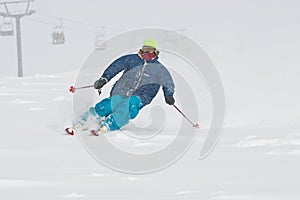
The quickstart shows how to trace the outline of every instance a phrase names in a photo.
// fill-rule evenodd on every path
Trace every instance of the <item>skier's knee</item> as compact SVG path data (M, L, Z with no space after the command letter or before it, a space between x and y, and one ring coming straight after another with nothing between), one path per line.
M139 111L139 107L138 107L134 105L132 107L131 105L129 112L131 120L132 119L133 119L138 115Z
M111 103L110 99L107 98L103 100L95 105L95 112L100 116L107 116L112 112Z

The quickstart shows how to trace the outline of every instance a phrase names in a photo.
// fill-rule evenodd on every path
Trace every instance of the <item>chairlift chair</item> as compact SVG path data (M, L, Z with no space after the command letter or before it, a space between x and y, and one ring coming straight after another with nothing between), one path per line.
M63 27L63 20L62 18L58 18L60 19L60 25L56 25L52 34L52 44L55 45L64 44L65 42L65 37Z
M13 36L14 34L14 26L12 22L12 18L10 21L5 21L5 18L3 18L3 22L0 26L0 35L3 36Z
M52 44L55 45L64 44L65 42L65 37L63 29L61 26L56 26L52 34Z

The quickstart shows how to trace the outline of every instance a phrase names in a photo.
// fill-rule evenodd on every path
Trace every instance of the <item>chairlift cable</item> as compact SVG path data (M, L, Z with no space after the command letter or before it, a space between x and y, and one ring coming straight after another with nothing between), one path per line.
M81 21L72 19L59 16L57 16L52 14L46 13L48 12L40 11L40 10L35 13L38 14L38 13L44 15L48 16L49 17L60 19L64 19L62 20L67 21L78 24L91 27L96 28L98 29L104 27L102 26L101 26L93 24L86 23Z
M82 28L77 28L67 25L62 26L64 27L64 29L79 31L87 32L91 33L95 33L95 31L90 30ZM29 18L31 19L27 18L23 20L26 20L42 24L54 27L58 24L47 22L40 20Z
M115 27L104 25L106 26L100 25L92 24L81 21L68 18L65 18L60 16L54 15L44 11L40 10L39 10L35 12L37 13L35 14L41 14L52 18L59 19L61 18L62 19L65 21L71 22L71 23L83 25L88 27L92 27L96 29L96 30L103 29L105 27L107 29L116 30L118 31L123 30L125 30L119 27Z

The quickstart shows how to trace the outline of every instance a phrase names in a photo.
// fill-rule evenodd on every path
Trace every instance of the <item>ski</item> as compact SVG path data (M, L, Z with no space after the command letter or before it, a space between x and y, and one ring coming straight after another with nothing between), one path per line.
M99 136L100 134L104 134L110 131L109 130L106 126L102 126L97 129L91 129L90 132L92 135Z
M99 136L99 134L97 130L90 130L90 133L95 136Z
M68 135L72 135L72 137L75 133L74 129L70 128L66 128L65 131ZM96 130L90 130L91 135L95 136L99 136L99 132Z
M74 135L74 130L71 128L65 128L65 132L70 135Z

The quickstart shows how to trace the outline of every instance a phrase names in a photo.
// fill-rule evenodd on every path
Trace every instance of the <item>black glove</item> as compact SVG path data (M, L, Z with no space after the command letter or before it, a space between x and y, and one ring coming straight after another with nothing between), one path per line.
M95 81L94 86L95 89L101 89L106 83L107 82L106 79L101 77L99 80Z
M172 105L176 102L175 101L173 96L166 96L165 99L166 103L170 105Z

